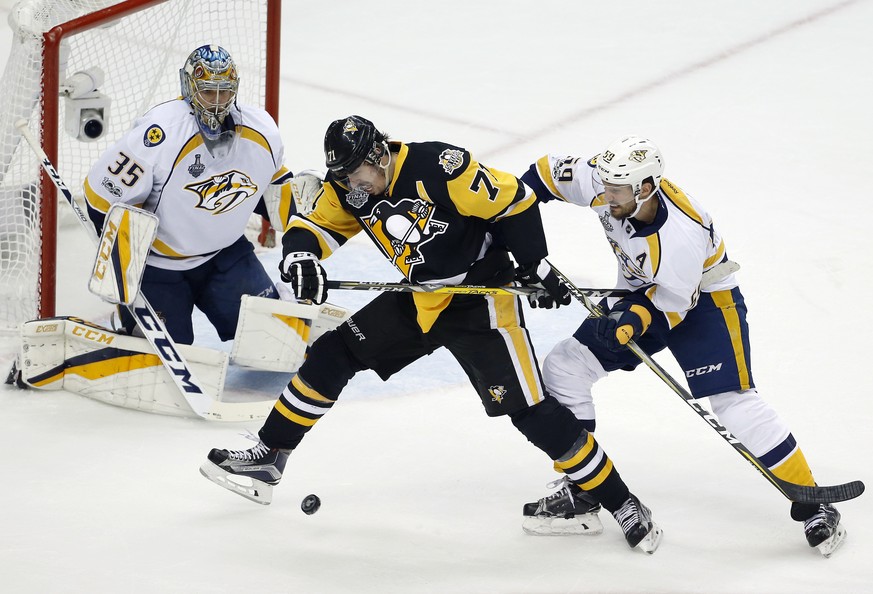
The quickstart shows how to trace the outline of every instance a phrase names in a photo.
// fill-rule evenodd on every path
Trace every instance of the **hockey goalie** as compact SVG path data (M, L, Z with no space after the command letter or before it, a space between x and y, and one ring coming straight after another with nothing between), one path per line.
M315 172L290 173L283 164L285 150L275 122L263 108L236 103L239 79L235 62L224 48L208 44L192 51L180 71L181 97L153 107L97 159L83 183L87 218L100 238L88 290L118 307L120 323L113 330L72 317L25 322L15 376L19 384L44 389L64 389L117 405L155 412L230 420L259 417L270 409L262 406L250 414L209 413L209 398L220 403L228 364L269 371L292 372L302 363L308 345L321 333L347 318L344 308L282 300L244 232L254 213L268 218L275 229L282 230L292 214L311 210L321 191L321 177ZM230 354L192 345L194 337L192 315L195 307L204 313L222 341L234 340ZM61 181L55 180L78 215L82 214Z

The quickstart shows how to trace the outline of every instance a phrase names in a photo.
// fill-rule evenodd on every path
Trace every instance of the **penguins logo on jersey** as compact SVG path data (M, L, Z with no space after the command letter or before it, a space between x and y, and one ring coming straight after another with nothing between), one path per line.
M623 251L620 245L611 238L607 237L620 266L623 276L631 286L640 286L647 284L646 275L643 269L635 263L633 259Z
M214 214L221 214L231 210L249 198L257 195L258 188L248 175L236 170L231 171L213 176L206 180L186 185L185 189L194 192L200 198L196 207L210 211Z
M499 404L501 404L507 393L507 391L504 386L500 385L491 386L488 390L489 394L493 397L491 399Z
M425 261L419 252L420 247L447 229L448 224L432 219L434 205L422 199L401 199L395 205L386 200L379 201L368 216L362 219L366 224L371 235L396 267L408 278L414 266Z

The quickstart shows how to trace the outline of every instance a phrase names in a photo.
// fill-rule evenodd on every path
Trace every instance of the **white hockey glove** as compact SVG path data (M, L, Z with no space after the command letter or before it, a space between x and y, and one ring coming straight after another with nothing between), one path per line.
M304 170L299 172L292 178L291 183L292 195L296 205L297 212L304 216L310 214L315 208L316 202L322 193L324 177L322 173L316 170Z
M292 252L285 256L280 265L281 280L290 284L295 295L298 300L309 300L316 304L321 304L327 299L327 290L326 286L327 276L317 257L310 252Z

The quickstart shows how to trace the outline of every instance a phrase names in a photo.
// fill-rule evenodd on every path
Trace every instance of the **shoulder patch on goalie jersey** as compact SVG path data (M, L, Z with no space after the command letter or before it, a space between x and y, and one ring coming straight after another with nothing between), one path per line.
M158 125L151 125L146 131L143 138L143 142L144 146L149 147L157 146L163 142L165 138L165 134L162 128Z

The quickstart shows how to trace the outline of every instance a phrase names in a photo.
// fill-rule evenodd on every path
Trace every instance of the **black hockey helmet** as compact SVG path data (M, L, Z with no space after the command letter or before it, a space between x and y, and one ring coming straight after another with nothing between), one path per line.
M333 121L328 127L324 141L324 149L327 168L340 178L346 177L357 168L366 160L377 165L385 151L384 142L384 136L378 131L370 120L356 115L351 116Z

